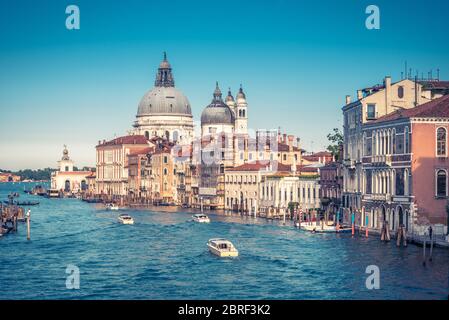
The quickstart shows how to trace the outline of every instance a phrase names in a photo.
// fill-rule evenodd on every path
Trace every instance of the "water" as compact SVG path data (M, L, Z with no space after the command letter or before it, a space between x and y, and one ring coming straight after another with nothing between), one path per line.
M88 204L76 199L46 199L21 193L19 200L39 200L42 204L31 208L32 216L31 241L26 241L26 224L20 224L18 233L0 237L0 299L448 299L448 282L449 250L434 249L434 262L422 267L422 248L411 245L406 248L397 248L394 243L382 244L377 237L365 238L353 238L346 234L312 234L299 231L291 226L283 226L279 223L259 219L210 214L211 224L191 223L191 212L153 212L146 210L129 210L135 221L135 225L121 225L116 222L117 212L106 211L98 205ZM220 259L208 253L206 245L208 238L223 237L230 239L240 251L240 257L233 259ZM379 265L381 277L379 290L368 290L365 286L367 265ZM66 289L66 268L70 263L80 268L80 290ZM9 184L0 184L0 200L5 199L10 191L22 191L25 184Z

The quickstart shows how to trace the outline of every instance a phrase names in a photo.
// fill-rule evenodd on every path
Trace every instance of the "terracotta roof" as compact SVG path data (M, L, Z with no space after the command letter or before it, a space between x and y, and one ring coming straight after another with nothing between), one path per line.
M266 160L267 161L257 161L249 163L246 163L242 165L232 168L225 170L228 171L260 171L265 170L270 167L270 161ZM292 166L286 165L285 165L276 161L272 161L271 166L272 170L281 171L290 171L291 167Z
M129 136L124 136L116 138L112 140L99 144L99 146L117 145L130 144L147 144L150 142L149 141L145 136L141 135L127 135Z
M381 117L370 123L378 123L395 120L409 118L449 118L449 94L442 97L429 102L410 109L401 109L394 112Z
M297 172L314 172L318 173L318 169L317 167L313 167L301 165L298 165L297 168Z
M84 175L88 176L91 175L92 172L90 171L55 171L59 174L64 175Z
M136 149L132 151L128 154L128 156L145 155L152 152L155 149L151 147L144 147L142 148Z

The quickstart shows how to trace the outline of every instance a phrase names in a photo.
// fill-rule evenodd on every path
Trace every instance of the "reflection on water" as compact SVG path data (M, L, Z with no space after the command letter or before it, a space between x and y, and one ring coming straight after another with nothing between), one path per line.
M211 224L192 223L192 213L179 208L158 207L162 212L138 209L125 211L134 217L135 225L121 225L116 222L119 212L107 211L100 205L85 203L75 199L40 199L41 205L32 208L32 222L31 241L27 243L25 225L21 225L18 233L0 238L0 299L250 299L446 299L448 294L448 276L449 254L447 250L435 249L433 262L422 268L422 249L412 245L406 248L397 248L394 243L381 244L377 237L366 238L353 238L346 234L311 234L298 231L289 224L284 226L281 221L267 221L261 218L243 217L222 213L210 214ZM230 239L240 251L240 257L233 259L221 259L208 253L206 245L208 238L223 237ZM69 263L81 268L81 290L68 290L65 286L66 274L65 269ZM381 273L381 290L369 290L365 288L366 266L379 265ZM4 200L9 192L23 190L23 184L0 184L0 199ZM21 200L36 198L22 193Z

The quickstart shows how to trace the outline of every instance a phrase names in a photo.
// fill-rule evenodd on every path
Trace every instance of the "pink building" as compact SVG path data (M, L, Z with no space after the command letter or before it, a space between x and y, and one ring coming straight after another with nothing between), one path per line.
M448 187L449 161L448 149L449 111L449 94L440 98L411 109L401 109L380 118L364 126L363 131L363 140L362 211L358 220L359 224L365 225L368 219L368 227L378 229L382 226L384 221L388 221L390 229L394 231L402 224L406 226L407 230L415 234L423 234L427 229L429 225L433 226L434 234L446 235L449 217L447 208L449 196Z

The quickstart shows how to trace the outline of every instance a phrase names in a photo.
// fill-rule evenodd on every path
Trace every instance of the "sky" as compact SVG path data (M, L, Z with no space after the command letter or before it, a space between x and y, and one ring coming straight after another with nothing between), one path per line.
M157 1L47 0L0 0L0 169L15 170L29 168L55 167L62 154L63 145L67 144L71 157L78 166L95 166L95 146L98 141L126 134L132 127L138 104L144 93L153 87L156 71L165 50L172 66L176 85L189 99L197 126L202 110L210 103L216 80L225 94L230 86L234 96L242 83L248 102L249 127L253 129L276 129L299 136L304 149L315 152L324 149L327 144L326 136L333 128L342 126L342 107L347 93L354 97L357 89L381 83L387 74L395 81L400 80L405 61L420 74L440 68L440 79L449 80L449 1L376 0L266 1L161 0ZM368 30L365 25L367 5L378 5L380 12L380 30ZM66 29L66 6L76 4L80 10L80 30Z

